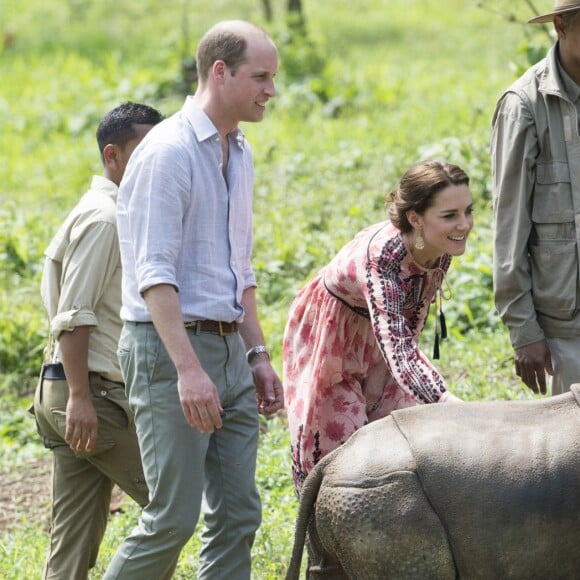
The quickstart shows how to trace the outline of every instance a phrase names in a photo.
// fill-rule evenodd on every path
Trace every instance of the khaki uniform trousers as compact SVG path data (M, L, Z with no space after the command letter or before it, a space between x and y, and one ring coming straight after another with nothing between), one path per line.
M45 444L53 453L52 488L52 504L50 546L43 577L47 579L70 580L82 580L88 578L88 570L95 565L99 549L106 527L113 484L115 483L142 506L148 504L148 492L142 468L135 427L122 384L111 382L92 372L90 378L92 399L98 418L98 438L92 452L74 453L64 440L66 408L69 392L66 380L56 380L41 378L35 394L34 409L38 430Z

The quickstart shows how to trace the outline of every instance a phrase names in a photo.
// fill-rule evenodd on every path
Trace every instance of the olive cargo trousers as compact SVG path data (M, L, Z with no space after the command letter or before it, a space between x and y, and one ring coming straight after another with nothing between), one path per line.
M68 399L68 386L65 379L41 377L35 394L34 409L38 430L45 444L53 453L52 488L52 505L50 546L43 577L48 580L82 580L87 578L89 568L94 567L107 522L112 489L114 482L143 507L148 501L148 492L144 477L133 418L129 409L123 385L109 381L91 372L90 381L92 400L98 419L98 438L94 448L90 452L74 453L64 440L66 407Z

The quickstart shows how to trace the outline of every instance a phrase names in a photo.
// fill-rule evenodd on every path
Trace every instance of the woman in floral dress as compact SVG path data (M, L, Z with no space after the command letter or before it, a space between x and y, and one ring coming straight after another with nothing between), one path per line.
M294 483L298 494L306 476L320 459L346 441L357 429L398 409L418 404L460 401L446 389L444 379L420 349L418 343L430 306L436 299L453 256L464 254L468 235L473 227L472 204L468 177L459 167L440 161L427 161L412 166L403 176L396 190L390 194L389 220L366 228L355 236L298 294L291 307L285 331L283 350L285 399L290 427Z

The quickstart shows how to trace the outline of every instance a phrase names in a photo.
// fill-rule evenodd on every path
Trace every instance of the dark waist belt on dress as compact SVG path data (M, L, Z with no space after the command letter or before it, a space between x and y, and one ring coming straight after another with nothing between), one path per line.
M239 324L236 322L226 322L210 320L197 320L184 323L186 329L191 329L198 333L203 332L217 334L221 336L225 336L233 334L237 332L239 328Z
M345 300L331 291L324 280L323 281L324 285L328 293L347 307L351 310L359 315L364 317L370 319L370 314L368 309L363 307L355 306L350 304Z

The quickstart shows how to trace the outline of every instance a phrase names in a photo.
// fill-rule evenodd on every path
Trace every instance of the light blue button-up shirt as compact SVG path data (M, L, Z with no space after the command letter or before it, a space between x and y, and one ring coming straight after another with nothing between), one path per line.
M181 110L152 129L134 152L129 162L119 191L117 215L123 273L121 318L131 321L152 321L142 294L150 287L161 284L171 284L178 290L184 320L209 319L229 322L243 319L242 295L245 288L257 285L251 266L252 228L253 164L251 150L240 130L229 135L229 157L226 182L222 173L222 151L218 132L208 116L188 97Z

